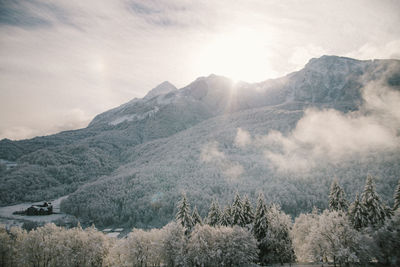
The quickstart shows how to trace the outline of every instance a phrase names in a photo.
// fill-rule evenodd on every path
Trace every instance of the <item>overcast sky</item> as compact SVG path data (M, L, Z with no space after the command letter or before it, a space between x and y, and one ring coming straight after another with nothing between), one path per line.
M181 88L197 78L212 73L228 76L235 80L254 82L281 76L301 68L311 58L326 54L348 56L361 59L384 58L400 58L400 1L322 1L289 1L245 0L241 1L215 0L206 1L172 0L85 0L43 1L39 0L17 1L0 0L0 138L20 139L49 134L64 130L85 127L96 114L126 102L135 97L142 97L152 88L166 80Z

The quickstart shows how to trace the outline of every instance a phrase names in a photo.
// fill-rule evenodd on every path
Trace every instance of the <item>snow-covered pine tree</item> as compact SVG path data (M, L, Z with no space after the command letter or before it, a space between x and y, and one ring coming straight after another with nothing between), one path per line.
M259 193L257 200L257 204L255 213L254 217L253 228L253 234L258 242L259 254L259 260L261 263L265 262L266 257L268 254L268 244L266 238L268 233L269 224L267 214L268 216L268 209L265 202L265 198L263 194Z
M329 209L332 211L346 211L348 208L348 203L346 199L346 195L343 189L339 186L338 181L337 179L334 179L333 183L332 181L329 197Z
M223 212L222 213L219 224L223 226L231 226L232 224L231 209L229 205L225 207Z
M394 211L400 207L400 178L398 182L398 183L394 196L394 202L393 211Z
M182 197L178 204L178 210L176 216L176 221L182 225L185 229L190 231L193 225L193 220L190 213L190 206L187 200L186 195L187 194L182 194Z
M203 225L202 219L197 210L197 209L196 205L193 210L192 216L193 226L198 225L196 224Z
M281 211L279 206L272 204L267 210L267 216L268 226L267 235L260 243L266 248L262 251L264 256L260 258L261 263L266 264L275 263L279 263L282 265L285 263L290 263L296 260L292 239L290 236L291 222L290 216L286 215L283 211Z
M265 237L268 229L267 212L267 208L264 196L261 192L258 196L256 209L254 217L254 221L253 232L257 240L260 241Z
M365 207L366 217L368 225L375 226L379 226L383 224L386 218L391 215L388 213L388 209L382 202L380 198L375 189L375 184L373 180L372 176L368 175L364 189L363 193L361 195L361 204Z
M243 203L243 213L244 221L245 225L247 225L251 224L254 220L254 215L253 208L251 204L249 198L248 200L247 194L244 198Z
M364 227L368 226L368 220L367 222L365 208L360 201L358 192L354 201L350 206L348 212L349 218L352 225L354 229L359 230Z
M233 203L232 202L231 211L232 225L237 225L243 227L246 225L243 212L243 204L240 196L238 192L236 192Z
M213 201L212 202L209 211L207 219L207 224L211 226L218 226L222 216L221 211L218 202L215 200Z

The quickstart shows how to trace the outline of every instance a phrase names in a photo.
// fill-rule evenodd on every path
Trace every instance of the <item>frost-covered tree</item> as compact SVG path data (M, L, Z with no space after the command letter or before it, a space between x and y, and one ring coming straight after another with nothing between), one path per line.
M197 210L197 209L196 205L193 210L192 217L193 226L195 226L197 224L202 225L203 223L203 221Z
M268 220L267 215L268 211L266 205L264 195L260 192L257 199L257 204L256 208L254 221L253 228L253 233L255 237L258 242L259 254L259 260L261 263L265 263L265 259L268 253L268 246L266 238L268 231Z
M246 195L243 200L243 208L242 206L244 222L245 225L249 225L253 223L254 219L254 215L253 208L247 195Z
M362 228L367 226L368 225L368 221L366 217L366 213L365 208L361 202L360 201L358 193L357 193L354 201L350 206L348 211L349 219L352 225L356 230L360 230Z
M11 227L11 228L8 233L11 239L11 243L9 243L12 247L10 248L8 257L9 261L8 264L2 266L20 266L27 265L27 260L25 256L24 245L26 238L28 234L27 231L24 230L19 227Z
M175 222L171 222L164 227L163 226L164 236L162 243L162 257L163 261L166 265L170 267L183 266L188 266L187 255L187 245L188 239L185 233L185 229L182 225Z
M312 212L314 213L301 214L296 218L292 229L291 234L293 238L293 244L297 260L300 262L310 262L315 260L313 256L310 252L310 250L308 242L305 242L310 235L311 231L311 228L317 224L319 219L317 212Z
M292 225L290 217L280 210L279 206L273 205L267 210L267 215L268 227L267 234L261 241L264 245L266 249L262 259L261 259L263 263L279 263L281 264L294 262L296 259L292 240L290 234L291 227Z
M397 210L399 208L400 204L400 179L399 179L397 187L394 194L394 202L393 211Z
M244 213L243 204L240 196L238 192L236 192L233 202L231 206L231 213L232 225L237 225L243 227L247 224L246 223L244 216Z
M68 236L61 234L62 229L52 224L46 224L48 225L32 230L25 235L18 254L18 260L21 266L45 266L57 263L61 253L66 251L68 247L63 244L67 240ZM85 248L79 244L81 244L79 237L76 241L76 245L71 243L71 246L79 246L77 253L72 259L66 259L70 261L75 259L75 262L85 263L85 258L80 257L80 252Z
M218 226L221 219L221 211L218 203L215 199L214 201L212 201L209 211L207 219L207 224L209 224L211 226Z
M28 265L29 257L26 257L25 246L25 242L29 233L25 230L18 227L11 227L11 228L8 232L9 235L11 239L11 250L9 250L10 254L8 255L9 257L9 265L4 265L7 266L24 266Z
M126 239L121 239L117 240L115 245L111 251L110 255L107 262L107 266L159 266L161 262L163 233L163 231L158 229L153 229L149 231L145 231L140 229L133 229Z
M79 226L71 229L67 229L55 226L54 224L47 224L44 226L27 232L20 229L14 228L10 230L10 235L12 243L12 250L10 251L11 261L7 266L101 266L105 263L104 260L108 255L112 242L102 233L91 227L84 230Z
M381 199L377 193L375 189L375 184L373 180L372 176L368 175L364 189L363 193L361 195L361 203L365 209L365 218L369 225L374 226L379 226L383 224L386 218L386 217L390 216L389 210L383 203Z
M188 202L185 194L183 194L181 199L179 203L178 204L178 210L176 216L176 221L189 231L193 226L193 220L190 213L190 206Z
M82 257L86 258L87 266L102 266L104 258L108 255L111 245L109 238L101 232L99 232L93 225L84 230L84 235L86 242L86 249L82 252Z
M222 213L221 218L219 224L223 226L230 226L232 225L232 221L231 208L228 204L224 209Z
M201 226L197 225L193 231L188 246L188 258L191 266L202 266L206 267L221 266L249 266L257 257L257 244L255 239L250 232L243 228L237 226L231 227L212 227L208 225Z
M0 266L12 266L12 260L13 242L10 236L7 232L5 225L0 225Z
M326 260L333 261L336 267L336 263L345 264L352 262L361 262L361 263L369 261L369 246L364 247L361 245L370 243L366 239L362 239L362 234L354 229L351 225L349 220L346 214L340 211L331 211L325 210L320 216L319 214L318 222L313 224L309 234L305 241L308 245L309 251L315 261Z
M376 230L377 231L372 231L371 235L373 236L374 244L376 245L377 249L374 250L374 255L377 260L381 263L385 264L386 266L390 265L395 266L400 266L400 208L394 211L392 218L387 218L383 226Z
M220 257L220 263L216 266L248 266L257 259L257 252L258 254L257 244L256 240L250 232L244 228L236 226L231 227L221 227L217 228L219 232L216 244L216 248L217 256Z
M256 209L254 217L254 220L253 233L256 238L259 242L263 239L265 238L268 229L267 212L267 208L264 196L261 192L258 196ZM260 247L260 253L262 253L262 249Z
M216 249L217 229L211 226L207 225L202 226L200 225L196 225L191 235L188 245L188 258L190 262L193 266L217 266L218 260L216 257L216 253L215 249Z
M338 180L336 179L335 178L331 185L329 197L329 208L332 212L333 210L340 211L346 211L348 207L348 203L346 199L346 195L342 187L338 184Z

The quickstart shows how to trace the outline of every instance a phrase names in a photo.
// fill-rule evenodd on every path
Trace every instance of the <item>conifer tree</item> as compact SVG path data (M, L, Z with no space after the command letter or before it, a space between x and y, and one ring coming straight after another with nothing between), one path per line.
M176 221L182 225L186 230L190 230L192 228L193 224L193 220L190 213L190 206L188 202L187 201L186 194L183 194L181 199L179 203L178 204L178 210L176 216Z
M364 190L361 196L361 203L365 209L366 220L368 225L375 226L379 226L383 224L387 216L390 216L388 209L382 202L380 198L375 189L375 184L373 180L372 176L368 175L364 189Z
M263 263L279 263L283 266L283 263L290 263L296 260L292 239L290 236L290 231L291 221L290 217L280 210L280 207L274 204L267 209L268 230L267 233L267 237L263 239L262 243L260 245L264 246L263 250L263 254L260 260Z
M203 225L202 219L197 210L197 209L196 205L193 210L192 216L193 226L197 225L195 224Z
M267 207L265 201L264 195L261 193L258 195L256 211L254 217L254 223L253 232L257 240L260 241L266 236L268 228L267 213Z
M360 201L358 193L357 193L354 201L350 206L348 212L349 218L352 225L354 229L359 230L362 228L367 226L368 224L366 217L366 213L364 207Z
M332 211L346 211L348 207L348 203L346 199L346 195L343 189L339 185L337 179L336 179L332 182L331 186L329 198L329 209Z
M252 223L254 219L254 215L253 208L247 196L247 194L244 198L243 203L243 212L244 221L245 225L248 225Z
M221 213L218 202L216 200L212 202L210 207L207 219L207 223L211 226L218 226L221 219L222 214Z
M242 227L246 225L243 212L243 205L242 201L238 192L236 192L231 208L231 213L232 225L237 225Z
M398 183L394 196L394 202L393 211L394 211L399 208L400 204L400 178L398 182Z
M223 212L222 213L221 218L219 224L223 226L232 226L231 209L229 205L225 207Z

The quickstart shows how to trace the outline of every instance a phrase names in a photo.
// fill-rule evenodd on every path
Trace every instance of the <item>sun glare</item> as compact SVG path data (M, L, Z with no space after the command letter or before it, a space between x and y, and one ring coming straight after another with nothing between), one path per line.
M104 60L100 57L96 58L91 64L91 67L93 71L97 73L101 73L105 71L105 65Z
M205 46L203 51L200 55L200 65L202 72L209 73L213 73L226 76L236 81L256 82L261 81L274 76L275 75L271 68L267 59L269 54L268 47L268 40L265 36L261 36L254 31L249 29L239 29L229 33L218 35Z

